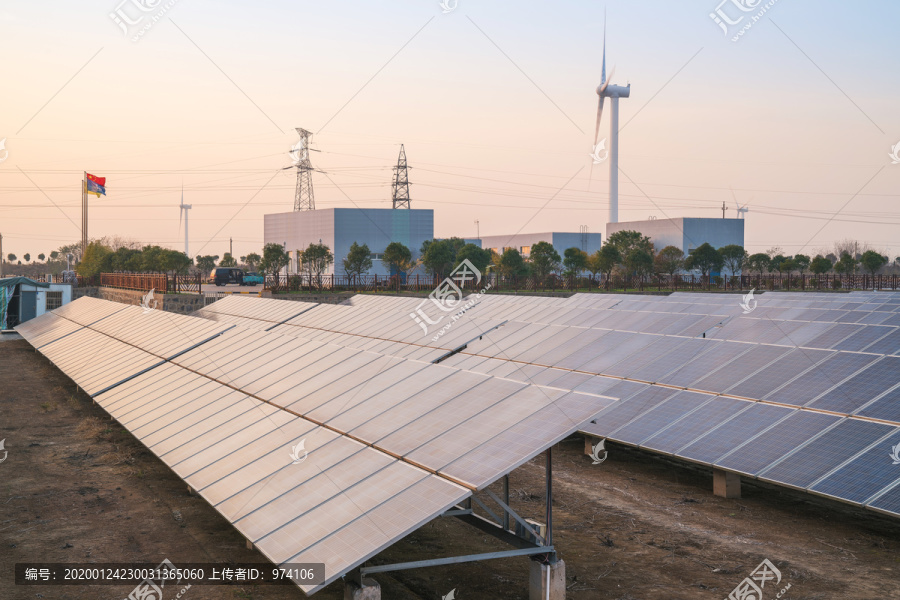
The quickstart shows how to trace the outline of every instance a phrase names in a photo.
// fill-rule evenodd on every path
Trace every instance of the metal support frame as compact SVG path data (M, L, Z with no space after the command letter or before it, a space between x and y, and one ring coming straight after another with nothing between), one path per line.
M455 517L498 539L517 548L513 550L423 560L367 567L363 566L347 574L347 578L359 583L368 575L378 573L519 556L546 555L541 561L545 564L555 564L557 560L556 551L552 544L552 449L548 448L545 453L546 459L546 484L547 504L546 511L547 531L546 538L541 537L526 520L515 512L509 505L509 474L504 475L502 479L502 498L489 489L482 490L503 510L501 515L496 514L479 498L473 494L454 507L444 512L441 517ZM537 544L515 534L510 528L510 516L537 540ZM493 520L474 513L473 504L476 504L491 516Z

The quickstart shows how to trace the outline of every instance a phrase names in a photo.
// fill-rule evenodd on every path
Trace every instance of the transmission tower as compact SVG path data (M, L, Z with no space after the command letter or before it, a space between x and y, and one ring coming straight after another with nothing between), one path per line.
M408 173L408 168L404 145L402 143L397 164L394 168L394 178L392 186L392 200L394 209L403 208L410 209L410 199Z
M309 139L312 133L302 128L297 128L296 131L300 136L300 140L292 149L291 153L294 163L297 168L297 178L294 207L294 211L315 210L314 194L311 175L313 168L310 161L309 154Z

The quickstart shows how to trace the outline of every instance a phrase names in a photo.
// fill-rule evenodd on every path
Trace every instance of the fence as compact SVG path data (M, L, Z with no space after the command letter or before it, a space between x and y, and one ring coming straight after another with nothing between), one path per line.
M161 293L192 293L201 294L201 275L182 275L161 273L147 274L104 273L99 276L99 285L106 287L144 291L154 290Z
M498 274L485 274L480 282L470 281L461 287L468 290L487 288L494 292L543 291L565 291L570 292L603 290L612 291L742 291L751 289L788 291L823 290L897 290L900 286L900 277L893 275L776 275L744 275L729 277L704 277L696 275L625 277L619 275L594 277L550 275L544 278L526 277L503 277ZM277 292L322 291L345 292L400 291L413 292L432 291L443 279L424 275L384 277L378 275L351 277L329 274L318 277L306 275L267 275L265 288Z

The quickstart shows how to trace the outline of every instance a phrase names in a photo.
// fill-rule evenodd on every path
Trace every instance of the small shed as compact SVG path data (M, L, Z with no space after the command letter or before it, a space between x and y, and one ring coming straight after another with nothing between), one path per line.
M9 277L0 279L0 330L6 330L61 306L72 301L72 284L38 282L25 277Z

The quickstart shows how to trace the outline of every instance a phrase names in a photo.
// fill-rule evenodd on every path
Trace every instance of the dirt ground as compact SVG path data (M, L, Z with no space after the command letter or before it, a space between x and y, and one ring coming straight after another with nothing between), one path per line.
M652 455L611 445L608 461L595 467L584 453L581 437L560 443L554 454L554 543L566 564L568 598L625 600L724 599L765 557L784 574L780 587L767 586L762 598L772 600L782 586L791 585L783 600L867 599L900 598L900 521L798 493L745 483L742 500L726 500L712 496L712 474L668 462ZM0 439L6 439L7 459L0 464L0 599L122 600L133 587L25 587L12 584L15 562L160 562L266 562L260 554L246 549L243 538L200 497L190 496L182 481L23 340L0 343ZM385 600L440 599L455 588L457 600L528 598L528 558L513 558L378 575ZM374 564L502 550L507 547L453 518L439 518L374 558ZM521 515L542 520L544 459L540 456L511 474L512 505ZM303 599L297 587L193 586L183 599ZM338 600L344 597L340 579L314 596L320 600Z

